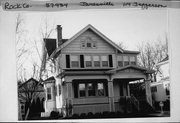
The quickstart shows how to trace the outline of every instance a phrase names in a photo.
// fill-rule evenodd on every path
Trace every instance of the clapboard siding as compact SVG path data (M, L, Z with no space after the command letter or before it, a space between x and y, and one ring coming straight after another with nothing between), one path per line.
M100 37L90 30L85 31L82 35L81 35L78 37L62 50L62 53L73 53L71 52L76 53L115 53L115 49L109 44ZM92 40L96 42L97 48L81 48L81 42L85 40L86 38L87 37L91 37Z

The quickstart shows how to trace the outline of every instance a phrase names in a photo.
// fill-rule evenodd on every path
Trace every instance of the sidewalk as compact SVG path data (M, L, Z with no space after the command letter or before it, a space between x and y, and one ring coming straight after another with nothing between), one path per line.
M170 111L163 111L163 114L161 111L157 111L157 112L150 114L148 114L148 116L152 116L153 118L153 116L158 117L170 117Z

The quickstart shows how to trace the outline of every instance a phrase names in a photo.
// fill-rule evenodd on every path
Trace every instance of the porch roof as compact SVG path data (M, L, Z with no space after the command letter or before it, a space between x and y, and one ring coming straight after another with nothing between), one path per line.
M120 71L131 68L134 69L139 70L146 74L151 74L155 72L154 70L150 70L140 66L134 65L128 65L123 67L117 68L116 68L112 70L107 71L106 73L111 73L109 74L118 73L116 72Z

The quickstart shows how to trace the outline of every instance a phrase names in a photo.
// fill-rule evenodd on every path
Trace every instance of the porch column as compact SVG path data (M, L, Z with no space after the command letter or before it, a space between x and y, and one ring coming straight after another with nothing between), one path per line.
M129 82L127 84L127 96L130 96L130 93Z
M151 79L149 73L146 77L145 83L146 95L146 99L148 103L152 106L152 96L150 87Z
M111 112L115 111L114 106L114 94L113 85L113 81L108 81L108 94L109 98L110 112Z
M72 100L73 96L71 95L73 95L72 90L72 82L66 82L67 86L67 105L68 109L67 114L69 116L71 116L73 112L72 111L72 104L73 106Z

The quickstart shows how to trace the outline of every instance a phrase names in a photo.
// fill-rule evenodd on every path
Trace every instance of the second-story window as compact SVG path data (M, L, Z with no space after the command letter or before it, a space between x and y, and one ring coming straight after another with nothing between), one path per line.
M92 63L91 56L86 56L84 57L85 59L85 66L88 67L92 67Z
M118 56L117 59L118 63L118 67L123 67L123 57L122 56Z
M71 66L72 68L76 68L79 67L79 57L75 55L73 57L73 55L69 58L71 58Z
M98 56L93 56L94 67L100 67L100 57Z
M129 57L127 56L123 56L124 66L130 65L129 64Z
M101 56L102 67L108 67L108 56Z
M135 65L136 65L136 63L135 56L130 56L130 64Z

